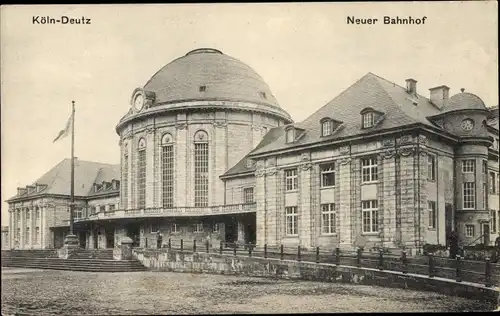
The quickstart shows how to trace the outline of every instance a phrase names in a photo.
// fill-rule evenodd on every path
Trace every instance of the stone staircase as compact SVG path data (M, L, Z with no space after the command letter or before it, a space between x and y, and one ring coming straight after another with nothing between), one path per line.
M143 271L148 270L137 260L113 260L113 249L99 250L93 250L81 249L72 254L70 258L66 259L60 259L57 254L57 250L10 250L1 252L1 267L13 267L43 269L67 270L76 271L99 272L122 272Z

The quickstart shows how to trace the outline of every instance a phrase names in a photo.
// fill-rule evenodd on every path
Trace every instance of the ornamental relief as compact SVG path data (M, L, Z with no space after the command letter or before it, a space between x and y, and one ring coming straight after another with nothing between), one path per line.
M382 140L382 146L385 147L393 147L395 144L395 140L392 138L388 139L386 139Z
M413 147L405 147L407 148L402 148L398 149L398 153L400 156L407 157L413 155L415 152L415 148Z
M306 163L301 165L300 164L300 168L305 171L305 170L309 170L312 166L312 164L310 163Z
M213 123L214 127L219 128L224 128L228 126L226 125L228 125L226 121L217 121Z
M302 161L310 161L311 158L309 153L302 153L300 159Z
M258 125L252 125L252 130L254 130L258 131L262 130L262 127Z
M411 142L412 140L411 136L409 135L405 135L401 136L401 137L397 139L397 143L400 144L406 144Z
M341 165L345 165L351 162L352 158L351 157L347 157L347 158L340 159L340 163Z
M256 169L259 170L263 170L265 165L263 160L259 160L256 164Z
M255 175L257 177L263 177L265 174L265 170L261 169L257 169L259 170L256 170Z
M427 145L427 137L424 135L419 135L418 140L419 143L425 145Z
M276 167L272 167L268 169L267 172L268 175L273 175L277 173L277 169Z
M349 146L344 146L340 147L339 151L341 155L346 155L350 154L350 150Z
M381 156L385 159L390 159L396 156L397 153L395 149L388 149L382 153L381 152Z
M151 134L154 133L155 129L151 127L149 127L145 129L145 133L147 134Z
M175 126L176 129L181 130L187 129L187 123L176 123Z

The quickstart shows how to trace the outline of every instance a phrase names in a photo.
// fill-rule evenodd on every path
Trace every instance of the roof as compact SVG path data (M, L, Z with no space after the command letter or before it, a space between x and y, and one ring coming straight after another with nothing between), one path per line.
M144 86L144 90L155 92L155 103L162 103L200 100L215 100L244 101L267 105L272 107L281 108L267 84L253 69L244 63L217 50L204 48L193 50L184 56L174 60L159 70ZM205 91L201 91L200 86L206 86Z
M487 110L487 109L483 101L477 96L471 93L462 92L464 93L459 93L451 97L445 104L442 110L443 113L452 111L461 110L471 109L478 110Z
M228 177L233 175L245 173L250 172L254 172L256 168L255 167L255 162L250 165L247 165L247 160L251 152L248 154L235 165L223 174L221 177ZM274 142L277 139L284 135L285 126L280 126L282 127L271 128L254 150L256 150Z
M489 108L491 115L487 122L488 125L498 130L499 130L499 106L495 106L497 107L493 107Z
M295 143L286 144L284 134L273 142L254 150L251 154L259 154L271 151L289 148L301 145L311 144L323 141L350 136L356 136L372 134L376 131L406 126L419 123L435 127L427 117L441 113L439 109L430 102L430 100L420 95L413 95L408 93L405 88L378 76L372 73L368 73L302 122L294 125L306 131ZM385 114L383 120L370 129L362 129L360 112L367 107ZM342 122L342 126L330 136L321 138L320 119L328 117Z
M101 183L104 181L109 182L120 179L120 165L107 164L98 162L86 161L75 159L75 172L74 176L75 180L74 193L75 196L84 197L88 196L92 193L94 183ZM21 196L15 196L9 199L32 197L46 194L65 195L69 196L71 193L71 159L64 159L32 184L34 186L37 184L46 185L47 187L37 192L26 193Z

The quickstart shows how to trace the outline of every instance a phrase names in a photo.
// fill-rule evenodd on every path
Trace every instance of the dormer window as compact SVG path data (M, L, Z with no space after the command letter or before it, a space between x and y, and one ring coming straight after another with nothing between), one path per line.
M373 126L374 124L374 113L370 111L371 112L367 112L363 114L362 113L363 128L369 128Z
M266 99L267 99L266 93L265 92L261 92L259 93L261 98Z
M203 86L199 86L199 91L201 92L205 92L206 90L206 85L201 85Z
M292 126L292 128L287 129L286 132L286 143L292 143L294 141L295 137L295 131Z
M328 136L332 134L333 126L332 121L328 119L326 119L321 123L322 129L322 136Z

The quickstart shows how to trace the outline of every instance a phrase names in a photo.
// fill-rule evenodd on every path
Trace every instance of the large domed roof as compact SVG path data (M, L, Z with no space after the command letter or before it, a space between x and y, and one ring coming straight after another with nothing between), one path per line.
M191 51L184 56L174 60L159 70L144 86L144 90L155 92L155 104L172 103L185 101L208 100L250 102L279 108L278 103L266 83L252 68L240 61L224 54L220 50L206 48L202 48Z
M443 111L446 112L460 110L466 110L470 109L481 110L485 110L487 109L483 101L477 96L475 94L463 92L456 94L450 98L443 108Z

